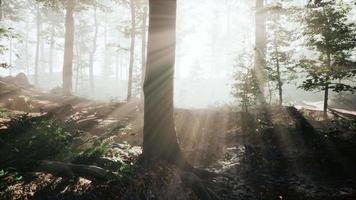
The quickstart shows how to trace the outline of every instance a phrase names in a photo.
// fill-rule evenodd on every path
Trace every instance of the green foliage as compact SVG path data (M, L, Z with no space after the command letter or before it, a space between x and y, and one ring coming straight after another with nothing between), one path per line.
M272 84L270 95L272 96L273 90L279 89L281 90L284 83L292 80L296 78L296 74L293 68L292 63L293 63L292 58L293 51L291 48L291 43L293 39L292 29L284 25L291 22L289 14L284 11L281 5L278 5L269 10L269 17L267 23L267 31L268 33L267 42L266 69L268 81Z
M350 7L341 1L332 1L320 0L308 5L304 18L304 22L303 33L307 40L307 44L310 48L318 53L318 58L305 58L299 61L299 66L307 73L307 77L300 88L307 90L323 89L329 88L336 92L347 91L354 91L356 88L341 82L345 79L350 78L356 75L356 62L351 60L352 53L356 46L356 27L354 23L348 22L348 15L350 11Z
M22 20L22 19L21 15L28 4L28 2L27 1L17 0L2 0L1 3L1 12L2 16L0 16L1 20L5 20L18 21Z
M0 107L0 117L6 117L7 116L7 112L8 112L6 108L4 108Z
M13 149L7 149L3 149L2 153L6 154L5 153L17 148L19 151L17 155L18 158L36 159L38 160L47 159L51 159L62 154L66 152L70 149L70 145L73 138L75 134L66 129L64 125L60 122L56 120L43 117L32 117L27 114L13 118L7 125L8 129L8 133L1 136L1 140L2 139L7 142Z
M243 111L248 112L248 111L251 106L255 106L257 102L257 98L260 92L258 81L255 71L252 66L253 66L253 63L251 59L253 56L247 53L243 53L238 57L237 62L235 67L237 67L239 71L236 71L234 77L234 81L232 90L232 94L239 102L241 106Z
M80 154L77 158L77 159L84 160L91 160L102 157L103 156L106 154L109 148L109 146L108 144L95 142L95 143L88 148Z
M5 176L6 174L7 176L7 172L3 169L1 170L0 171L0 178Z
M13 29L14 28L10 28L4 27L0 25L0 41L2 41L2 39L7 39L3 41L21 37L18 35L20 34L15 33ZM7 46L1 43L0 44L0 55L6 54L5 53L9 50ZM8 63L4 62L0 63L0 68L4 68L6 69L11 67Z
M90 6L97 4L96 0L35 0L39 3L48 8L52 8L53 10L57 10L64 9L69 5L70 5L69 3L73 2L74 5L76 10L80 10L85 9Z

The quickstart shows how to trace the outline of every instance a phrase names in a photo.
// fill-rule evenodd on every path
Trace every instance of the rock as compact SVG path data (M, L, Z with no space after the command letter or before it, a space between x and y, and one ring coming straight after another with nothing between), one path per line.
M33 87L28 80L27 76L23 73L22 72L18 74L14 77L13 76L9 76L1 78L0 79L0 80L6 83L12 84L17 86L21 88L29 88Z

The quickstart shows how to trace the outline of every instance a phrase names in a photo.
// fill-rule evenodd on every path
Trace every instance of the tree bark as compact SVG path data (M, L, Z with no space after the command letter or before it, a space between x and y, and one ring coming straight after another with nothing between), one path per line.
M95 91L94 80L94 69L93 71L94 65L94 58L97 47L97 39L98 31L99 27L97 19L96 7L95 6L94 15L95 30L94 32L93 47L91 53L90 51L89 68L89 81L90 89L93 96Z
M142 6L143 6L142 27L141 26L142 41L142 47L141 52L142 58L141 56L142 67L141 71L142 75L141 77L142 83L143 86L144 80L145 71L146 65L146 54L147 32L147 17L148 13L147 6L148 6L146 1L145 0Z
M326 80L324 91L324 100L323 113L325 120L327 117L328 104L329 92L329 85L328 81L330 80ZM327 65L328 69L331 69L331 55L329 52L327 55Z
M39 6L37 6L37 17L36 15L37 21L37 37L36 48L35 61L34 78L34 84L37 85L38 85L38 75L39 59L40 42L40 37L41 27L40 22L41 24L41 19Z
M329 84L327 83L325 84L324 95L324 103L323 110L324 118L327 118L328 102L329 90Z
M177 162L183 161L175 130L174 119L173 90L174 66L175 62L176 26L176 0L149 0L149 28L148 32L147 65L144 84L144 129L143 152L143 160L150 162L157 160L165 160Z
M66 9L65 26L65 47L64 51L63 68L63 95L67 96L71 95L72 85L72 78L73 74L72 70L73 64L73 54L74 32L74 20L73 16L74 8L74 0L68 0L67 3Z
M130 101L132 97L132 85L133 73L135 48L136 27L136 23L135 8L135 4L134 0L130 0L131 19L131 37L130 54L129 73L128 82L127 101Z

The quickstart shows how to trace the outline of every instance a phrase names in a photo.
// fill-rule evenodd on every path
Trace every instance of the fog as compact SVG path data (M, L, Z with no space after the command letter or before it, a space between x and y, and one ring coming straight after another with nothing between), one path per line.
M235 101L231 94L234 72L239 70L236 66L236 60L238 55L245 51L253 51L254 47L255 15L254 2L240 0L236 1L226 0L180 0L178 4L177 27L177 40L175 74L175 103L177 107L188 107L199 108L234 103ZM73 74L73 94L103 101L115 100L126 101L130 58L130 9L128 5L106 0L102 0L96 10L91 6L83 6L75 11L75 28ZM1 45L6 46L8 51L2 55L0 61L9 63L13 67L9 69L1 69L1 76L14 75L23 71L34 84L34 71L37 35L36 3L31 0L27 2L24 1L19 14L13 19L8 19L1 21L2 25L11 27L16 36L10 40L6 39L1 39ZM55 11L40 5L40 30L41 34L39 60L39 76L38 87L47 90L62 86L62 75L64 44L64 9L59 9ZM322 95L317 92L307 92L297 88L298 79L284 85L286 104L292 104L303 101L322 101ZM142 35L139 31L142 21L138 20L135 47L133 77L133 90L134 96L140 96L142 57ZM89 90L89 58L93 43L95 24L93 15L96 11L98 26L97 49L94 56L94 78L95 86L94 93ZM303 0L290 2L290 6L300 6L304 4ZM142 14L142 10L138 4L137 12ZM51 47L51 36L55 45ZM297 42L293 48L299 49ZM50 75L50 66L54 68ZM277 1L266 1L271 4Z

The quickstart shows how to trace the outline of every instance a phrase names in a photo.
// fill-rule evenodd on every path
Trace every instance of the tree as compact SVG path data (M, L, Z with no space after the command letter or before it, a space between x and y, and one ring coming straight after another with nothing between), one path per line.
M348 6L341 2L326 0L320 0L309 3L304 19L303 33L306 37L307 41L307 46L318 53L318 57L314 59L312 58L301 59L299 64L307 74L307 78L300 87L308 91L319 89L324 91L324 105L323 109L325 118L327 115L329 92L330 89L335 92L348 91L354 91L356 87L341 82L345 79L356 75L356 63L351 60L352 51L356 45L356 40L355 23L348 23L348 14L350 10Z
M73 56L74 40L74 13L75 9L80 9L80 6L93 5L94 0L81 0L77 1L73 0L59 0L55 1L49 0L36 0L39 2L43 3L44 5L53 9L57 9L64 8L65 10L65 44L64 48L63 67L63 73L62 77L63 83L63 95L71 95L72 90L73 68L73 60L74 54Z
M237 57L235 67L238 70L234 74L234 82L232 88L232 94L239 102L241 106L241 111L248 113L251 107L256 105L259 95L260 91L258 79L257 79L255 70L253 67L253 60L251 59L254 55L246 51L244 51Z
M22 0L0 0L0 21L6 20L17 21L21 20L21 15L26 7L27 6L27 2L23 2Z
M288 74L288 80L295 78L289 73L293 70L291 66L292 62L292 51L287 47L290 47L290 43L292 40L292 32L288 28L284 26L288 21L287 17L284 10L282 8L280 4L270 9L269 15L269 19L267 22L267 29L268 33L267 42L266 67L266 71L269 83L272 82L272 91L275 87L278 92L279 105L283 105L283 85L286 80L285 78ZM272 96L271 91L270 93L270 99Z
M0 0L0 21L2 21L3 11L2 12L3 8L3 5L2 0Z
M0 39L8 39L10 40L13 36L12 29L8 28L6 28L0 27ZM0 44L0 55L6 54L4 53L8 50L5 45ZM8 63L4 62L1 62L0 65L1 68L7 68L11 67Z
M79 93L83 93L86 89L90 88L90 82L88 85L87 73L86 72L90 66L90 55L91 51L90 51L92 47L90 43L84 42L92 40L91 33L92 29L91 25L87 19L91 15L85 15L85 13L81 13L76 15L76 28L74 36L75 38L74 46L75 52L74 62L75 80L75 84L74 92L78 94ZM88 80L90 81L90 76Z
M142 157L145 162L150 162L158 160L166 160L174 162L178 162L183 161L181 151L177 139L174 122L173 91L174 65L175 61L176 25L176 0L149 0L149 21L147 59L147 65L144 84L144 126L143 155Z
M142 5L143 12L142 15L141 32L142 39L141 52L141 73L142 71L141 79L143 85L145 71L146 65L146 60L147 36L147 21L148 9L147 0L143 0Z
M38 85L38 75L39 59L40 49L41 31L41 20L40 7L41 6L37 5L36 14L36 15L37 35L36 33L37 37L36 46L35 63L34 76L34 81L35 85Z
M90 52L89 63L89 80L90 90L93 95L94 95L94 58L97 47L97 38L98 34L99 26L97 18L97 9L95 5L94 10L93 16L94 20L94 24L95 28L94 32L93 45Z
M261 104L265 104L264 93L265 65L266 43L266 17L265 13L266 13L264 6L264 0L256 0L255 23L255 53L254 70L259 83L260 91L261 96L259 97L258 98Z
M130 45L130 56L129 71L128 88L127 97L127 101L130 101L132 97L132 93L133 75L134 60L135 52L135 47L136 29L136 15L135 0L130 0L129 5L130 5L131 19L131 27L130 36L131 40Z
M2 68L8 68L11 75L12 69L12 61L13 53L14 39L20 39L19 34L15 31L14 27L10 27L6 26L6 23L2 23L3 21L5 22L8 20L12 22L17 22L22 20L21 14L24 12L24 8L29 5L27 5L26 1L25 3L19 0L14 0L8 1L0 0L0 39L5 38L9 40L8 47L8 49L5 45L1 44L0 45L0 55L5 54L3 53L8 52L9 58L9 63L4 62L0 64Z
M63 63L63 94L66 95L71 95L72 86L72 82L73 70L72 72L73 64L73 56L74 34L74 20L73 15L75 3L74 0L68 0L66 7L65 26L65 45Z
M48 7L44 7L40 10L42 10L42 22L44 26L44 28L42 28L42 37L43 41L45 41L49 44L48 61L48 67L49 77L51 78L53 75L54 65L53 58L56 48L59 44L58 45L57 38L63 37L63 31L64 27L63 22L64 17L63 13Z

